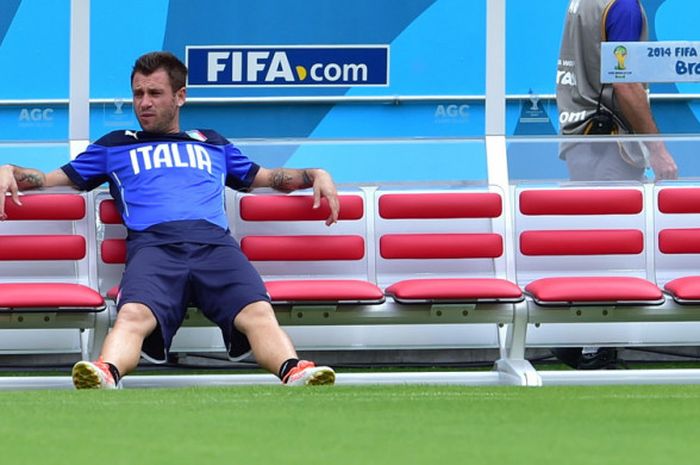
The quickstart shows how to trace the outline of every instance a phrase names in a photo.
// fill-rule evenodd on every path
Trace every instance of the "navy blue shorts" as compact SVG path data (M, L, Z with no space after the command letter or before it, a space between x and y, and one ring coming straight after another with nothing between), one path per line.
M191 243L177 243L139 248L129 256L121 283L117 309L127 303L141 303L150 308L159 323L156 330L147 337L142 348L143 355L152 361L163 362L167 360L167 354L174 336L184 319L187 307L191 305L197 306L207 318L219 326L231 360L239 359L250 353L250 345L246 337L234 327L233 320L246 305L259 301L269 301L269 297L258 273L237 245L215 245Z

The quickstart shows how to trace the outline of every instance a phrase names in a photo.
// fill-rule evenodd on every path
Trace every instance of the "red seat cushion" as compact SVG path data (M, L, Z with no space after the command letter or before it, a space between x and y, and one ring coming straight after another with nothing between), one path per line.
M679 228L677 229L664 229L659 232L658 237L658 243L659 251L664 254L695 254L700 253L700 229L696 228Z
M520 247L523 255L532 256L592 255L635 254L641 254L644 250L644 236L642 231L634 229L614 230L594 230L534 230L522 232L520 236Z
M700 213L700 189L691 187L687 188L668 188L660 190L658 194L658 207L660 212L668 214L685 214Z
M108 290L106 294L108 298L116 301L119 293L120 287L119 283Z
M253 195L242 197L240 204L240 214L242 219L246 221L304 221L325 220L331 214L327 199L322 198L319 208L312 209L314 198L310 195ZM364 199L358 195L339 195L338 200L340 205L339 220L360 220L364 214Z
M674 299L680 303L688 302L691 303L696 303L700 301L700 276L689 276L687 277L678 278L669 282L664 286L665 290L671 294Z
M0 235L0 260L16 260L20 261L43 260L82 260L86 255L86 241L83 236L75 235Z
M281 280L279 281L269 281L265 283L268 292L273 302L341 302L345 303L358 302L380 303L384 301L383 292L373 283L357 280Z
M5 212L9 220L63 220L67 221L83 219L86 212L85 199L79 194L36 194L22 196L22 206L16 206L9 196L3 200L5 203Z
M243 237L240 243L241 249L248 258L253 261L286 261L359 260L363 259L365 255L365 245L363 237L354 235L338 235L334 236L314 235L301 235L299 236L249 236Z
M126 256L127 252L126 241L125 239L105 239L101 245L101 250L102 262L110 264L122 264L126 263Z
M93 289L79 284L61 283L2 283L0 287L0 308L32 308L43 309L47 308L82 309L86 311L100 311L105 308L105 303L101 295Z
M503 252L503 243L501 235L488 233L478 234L474 233L464 234L387 234L380 237L380 255L386 259L424 259L495 258L501 256Z
M500 195L496 193L480 192L457 192L453 193L414 193L384 194L379 199L378 208L380 216L385 219L431 219L472 218L495 218L500 216L502 212L502 203Z
M493 278L446 278L444 279L411 279L398 282L388 287L385 292L399 302L452 301L520 301L524 298L518 285L506 280Z
M642 213L644 206L643 193L636 189L595 189L535 189L522 192L519 197L520 211L525 215L629 215Z
M101 202L99 208L99 216L102 223L109 224L123 224L122 218L119 212L113 199L109 199Z
M554 277L537 279L526 286L525 290L532 295L536 302L544 305L551 304L588 303L592 304L603 303L609 303L630 304L635 303L658 304L663 302L663 295L660 289L654 284L644 279L633 277Z

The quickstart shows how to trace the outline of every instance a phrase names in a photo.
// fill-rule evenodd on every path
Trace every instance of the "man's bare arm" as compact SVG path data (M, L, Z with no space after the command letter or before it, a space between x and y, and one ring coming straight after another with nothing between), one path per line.
M265 187L274 189L283 192L291 192L300 189L309 188L313 186L314 179L311 172L317 170L309 169L295 169L283 168L269 169L261 167L253 182L252 187L255 188Z
M641 83L619 83L613 84L616 99L622 112L635 134L659 134L658 129L654 121L647 98L646 90ZM663 141L646 142L650 150L650 157L649 162L655 174L657 180L666 179L675 179L678 175L678 169L672 157L668 151Z
M252 188L268 187L283 192L291 192L298 189L313 188L314 201L313 208L318 208L320 205L321 198L326 198L328 202L331 212L326 221L327 226L337 222L339 211L339 203L335 184L329 173L322 169L295 169L283 168L269 169L261 167L258 172L252 184Z
M11 196L12 200L16 205L21 205L19 193L20 191L60 186L73 186L72 182L65 174L62 170L58 169L46 174L37 169L20 167L15 165L2 165L0 168L0 220L6 219L5 208L5 197L8 192Z
M43 187L45 183L45 175L37 170L29 169L18 169L18 167L14 167L15 169L14 176L19 190L29 190Z

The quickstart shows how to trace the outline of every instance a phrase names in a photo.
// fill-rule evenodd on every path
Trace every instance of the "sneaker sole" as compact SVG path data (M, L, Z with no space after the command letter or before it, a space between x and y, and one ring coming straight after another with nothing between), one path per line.
M305 384L308 385L331 385L335 383L335 372L331 370L318 370L309 377Z
M87 363L79 362L72 368L72 378L75 389L99 389L101 386L101 380L100 376L92 366Z

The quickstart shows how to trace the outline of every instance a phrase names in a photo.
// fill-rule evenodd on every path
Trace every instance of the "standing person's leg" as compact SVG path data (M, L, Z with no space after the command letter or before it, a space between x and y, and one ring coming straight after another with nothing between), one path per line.
M596 169L595 180L610 181L625 181L625 180L642 182L644 179L644 168L634 166L626 162L623 158L620 147L617 142L609 143L598 143L601 154L600 161Z
M567 143L561 145L562 155L565 159L569 175L570 181L590 181L595 180L596 176L597 167L600 161L601 155L597 145L593 143L588 144L579 142L580 143Z
M622 181L626 180L637 181L644 181L644 169L631 165L624 161L617 142L591 142L587 143L566 144L566 159L571 181Z

